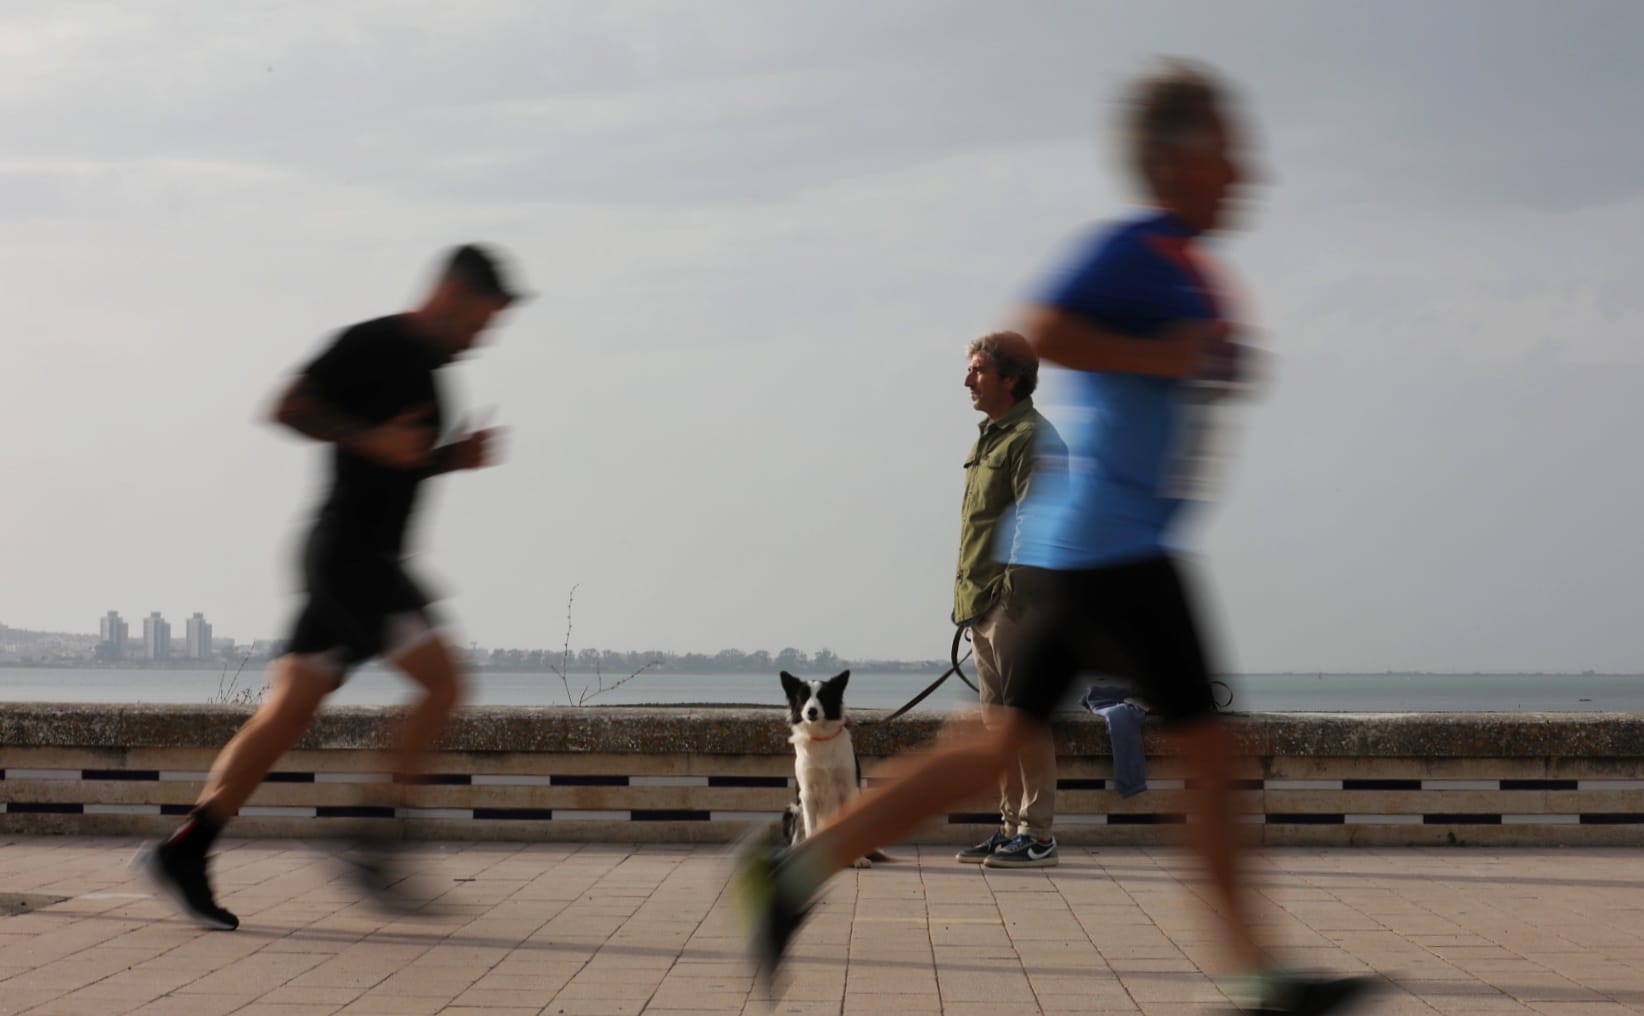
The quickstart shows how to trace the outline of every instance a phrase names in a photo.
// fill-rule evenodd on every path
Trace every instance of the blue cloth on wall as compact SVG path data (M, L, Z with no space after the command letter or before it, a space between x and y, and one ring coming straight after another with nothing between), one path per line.
M1093 685L1086 694L1082 702L1086 708L1106 721L1113 755L1115 788L1123 800L1144 792L1147 788L1145 758L1143 742L1143 723L1148 712L1131 699L1127 687L1115 685Z

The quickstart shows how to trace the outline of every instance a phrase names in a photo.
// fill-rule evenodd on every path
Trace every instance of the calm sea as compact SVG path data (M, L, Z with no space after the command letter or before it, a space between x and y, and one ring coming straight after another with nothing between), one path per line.
M1398 712L1489 711L1526 712L1644 712L1644 675L1464 675L1446 674L1330 675L1250 675L1231 677L1235 709L1247 711ZM0 701L206 703L218 695L222 674L207 670L0 668ZM733 703L777 706L784 701L776 675L646 675L608 693L589 698L588 704L636 705L642 704ZM567 705L566 689L554 675L481 672L474 677L474 705ZM894 708L909 699L937 675L854 673L846 700L857 708ZM337 704L376 705L399 703L409 696L409 684L392 672L370 669L358 671L333 699ZM942 710L974 703L974 693L952 678L918 708ZM572 675L572 697L594 684L591 676ZM249 669L240 676L240 686L260 687L262 674Z

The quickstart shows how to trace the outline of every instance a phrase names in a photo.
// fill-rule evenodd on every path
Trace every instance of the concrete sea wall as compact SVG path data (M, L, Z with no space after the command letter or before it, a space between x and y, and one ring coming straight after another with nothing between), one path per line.
M1446 714L1245 714L1231 718L1246 753L1239 772L1238 809L1252 837L1270 844L1644 844L1644 714ZM463 713L439 748L429 785L413 789L412 806L400 811L410 835L439 838L713 842L733 839L752 824L774 818L792 798L792 756L780 711L741 708L476 708ZM215 754L249 714L245 707L0 703L0 833L151 834L170 828L193 801ZM394 710L356 707L329 709L244 809L232 830L245 835L319 838L349 834L395 814L376 798L384 766L379 749ZM1065 843L1151 843L1174 839L1189 807L1183 768L1163 730L1147 730L1148 791L1123 801L1113 788L1111 750L1102 720L1071 713L1058 720L1057 836ZM941 728L941 717L914 715L888 725L857 727L853 736L870 780L881 759L928 742ZM920 832L923 842L960 843L984 836L996 801L985 795Z

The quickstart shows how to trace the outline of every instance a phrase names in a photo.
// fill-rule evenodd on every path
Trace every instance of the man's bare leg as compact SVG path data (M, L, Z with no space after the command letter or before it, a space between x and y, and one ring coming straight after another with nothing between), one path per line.
M220 752L195 806L222 823L233 817L255 791L274 764L309 729L321 703L336 687L336 672L308 662L295 655L285 655L274 663L269 693L255 713Z
M816 835L796 849L817 860L827 876L850 865L854 859L902 838L933 816L945 814L951 807L996 784L1008 766L1018 766L1021 750L1036 736L1042 736L1043 726L1018 710L1000 706L988 725L975 724L929 751L891 763L882 773L890 779L863 792Z
M1204 717L1180 729L1176 735L1195 786L1193 806L1200 820L1189 825L1193 846L1217 890L1231 958L1244 970L1263 970L1269 966L1269 957L1257 940L1250 916L1240 863L1242 851L1233 806L1232 774L1237 763L1237 747L1232 727L1216 717Z
M462 695L460 673L454 654L438 636L430 632L390 656L387 660L421 688L422 693L401 719L389 755L394 780L379 792L397 809L409 805L414 785L426 771L432 746L445 728ZM432 894L414 878L416 866L408 861L401 840L404 828L398 824L359 836L343 856L350 879L380 907L397 914L424 913Z
M220 753L190 815L167 840L141 852L136 864L160 891L174 900L190 918L207 927L229 930L239 927L238 917L216 903L208 873L209 854L222 828L256 790L271 767L308 729L321 702L335 686L335 673L289 654L275 663L269 696Z
M819 833L794 849L793 857L804 887L815 887L850 864L855 857L907 835L925 821L988 787L1009 766L1018 765L1023 749L1044 736L1045 728L1018 710L1000 708L989 727L979 725L928 752L908 759L886 782L864 792ZM1236 760L1236 746L1230 727L1210 717L1186 728L1179 734L1190 770L1199 789L1194 803L1201 821L1192 824L1196 847L1215 884L1223 904L1221 912L1233 957L1243 969L1262 970L1268 966L1266 953L1258 944L1249 918L1237 861L1239 852L1229 776Z
M392 770L402 798L405 788L425 773L431 748L445 728L461 700L463 694L461 671L448 644L437 634L430 635L390 657L388 661L419 686L423 694L411 706L400 722L392 748Z
M732 895L749 925L758 978L774 977L790 936L798 929L814 895L830 877L880 846L899 840L923 822L996 783L1006 766L1017 764L1021 747L1043 727L1016 709L1007 709L992 729L976 721L939 739L936 748L891 761L889 780L862 793L817 833L789 851L769 830L745 841L737 852L732 875Z

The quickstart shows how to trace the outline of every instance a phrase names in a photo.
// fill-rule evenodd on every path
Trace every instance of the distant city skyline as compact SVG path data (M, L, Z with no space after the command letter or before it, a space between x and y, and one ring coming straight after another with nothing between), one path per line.
M707 653L658 648L644 650L587 647L573 644L569 660L571 673L591 674L601 670L608 680L642 667L658 674L759 673L788 669L810 674L831 673L839 668L868 666L871 670L922 670L947 664L936 657L846 657L825 647L766 649L725 648ZM471 666L495 671L555 673L564 661L562 644L529 647L491 646L470 643L457 648ZM97 633L20 628L0 620L0 663L14 665L22 661L8 651L6 636L26 633L50 639L65 639L75 650L59 646L59 651L35 662L60 664L77 660L92 661L98 642L107 642L111 620L120 620L117 610L101 616ZM266 663L284 649L282 640L265 638L244 642L212 635L214 653L198 660L185 654L153 660L140 653L101 662L134 664L207 662ZM1573 667L1536 670L1479 669L1427 670L1329 670L1314 667L1300 670L1229 671L1228 674L1271 674L1378 675L1382 674L1595 676L1644 674L1644 668L1606 670ZM186 639L172 638L172 647L186 647Z
M142 658L153 661L174 658L202 660L214 658L222 649L237 644L231 639L216 641L211 624L199 610L185 620L185 636L180 640L173 636L171 626L162 611L152 611L142 619ZM118 610L110 609L98 620L99 651L107 658L117 660L127 658L129 651L129 625ZM178 646L182 647L182 654L177 653Z

